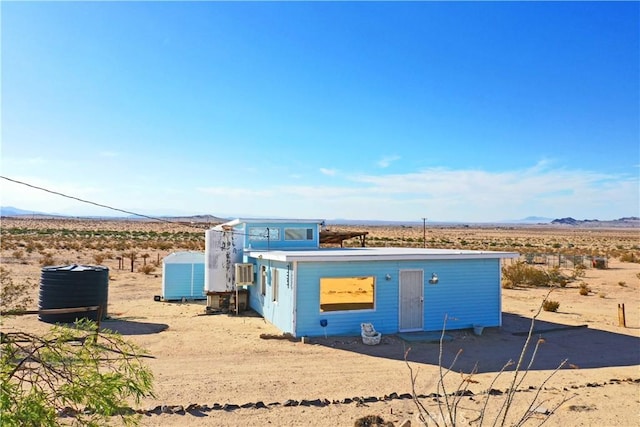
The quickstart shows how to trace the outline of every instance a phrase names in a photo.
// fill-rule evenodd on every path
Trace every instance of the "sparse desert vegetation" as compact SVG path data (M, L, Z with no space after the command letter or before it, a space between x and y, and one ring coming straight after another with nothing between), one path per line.
M317 338L304 343L287 340L263 340L260 336L277 336L281 333L260 317L206 316L204 301L153 302L153 296L160 293L162 258L177 250L204 250L204 229L211 224L175 224L135 221L47 220L3 218L0 243L3 277L23 286L26 308L37 308L38 282L43 264L99 264L109 267L109 319L104 326L117 330L151 353L148 362L156 378L155 398L144 399L140 408L158 410L142 417L142 425L196 426L217 425L351 425L361 417L379 417L398 426L405 418L417 423L410 382L403 355L410 345L409 361L420 373L415 382L419 398L433 402L438 376L438 344L407 343L394 336L383 336L380 346L363 346L358 337ZM451 331L452 341L444 343L441 354L446 366L463 349L455 364L462 373L449 374L456 384L473 372L473 381L465 382L465 396L460 396L460 419L468 420L479 411L480 393L491 393L493 399L506 399L509 382L492 381L509 358L517 359L530 318L552 288L550 302L557 304L554 311L542 311L533 336L541 340L535 362L516 392L513 405L519 410L519 395L541 391L547 398L559 400L576 393L570 404L557 410L547 425L631 424L638 409L638 363L640 271L637 229L584 229L542 226L538 227L427 227L427 247L512 251L521 253L520 260L506 261L503 266L503 327L487 330L479 337L468 331ZM331 227L332 231L368 231L367 246L424 246L422 227ZM36 334L50 327L31 315L3 319L3 331L19 326ZM539 384L567 357L569 362L543 389ZM626 329L617 324L619 303L627 304ZM540 409L533 418L543 421L549 415ZM356 238L344 246L360 245ZM200 416L190 415L197 408Z
M550 300L545 300L543 303L543 310L549 312L557 312L559 305L560 305L558 301Z

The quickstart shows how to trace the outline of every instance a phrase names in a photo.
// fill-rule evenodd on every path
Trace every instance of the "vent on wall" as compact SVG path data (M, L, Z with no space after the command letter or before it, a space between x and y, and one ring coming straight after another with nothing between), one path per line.
M245 285L252 285L254 281L254 274L253 269L254 265L249 263L244 264L236 263L235 266L235 279L236 285L240 286Z

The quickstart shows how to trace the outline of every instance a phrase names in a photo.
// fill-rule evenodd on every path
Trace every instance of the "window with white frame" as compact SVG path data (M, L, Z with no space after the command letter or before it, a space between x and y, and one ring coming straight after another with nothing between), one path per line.
M346 311L361 310L370 310L375 308L375 279L372 275L365 277L320 278L320 312Z
M285 240L313 240L314 236L313 229L311 228L284 228L284 236Z

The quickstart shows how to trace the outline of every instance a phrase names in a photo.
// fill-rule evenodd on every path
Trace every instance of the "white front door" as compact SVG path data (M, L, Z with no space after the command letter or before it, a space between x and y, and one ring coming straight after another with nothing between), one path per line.
M423 302L424 274L423 270L400 270L399 293L399 331L414 331L423 329Z

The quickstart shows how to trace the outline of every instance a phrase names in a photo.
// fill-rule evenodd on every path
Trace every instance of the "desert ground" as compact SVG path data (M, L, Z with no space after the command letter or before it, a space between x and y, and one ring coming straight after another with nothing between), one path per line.
M446 331L452 339L443 343L407 342L395 335L384 336L378 346L365 346L359 337L324 337L305 340L264 339L260 336L277 337L281 332L251 311L239 315L205 314L206 301L153 301L161 292L161 259L173 251L204 249L203 224L177 224L129 221L48 220L2 218L1 265L10 272L14 281L31 283L32 308L37 309L38 285L42 264L98 264L110 267L108 317L101 326L117 331L149 352L148 364L155 374L155 396L132 406L142 412L142 426L352 426L357 419L374 414L397 426L408 420L419 426L417 406L412 399L411 369L416 378L415 391L421 403L439 419L437 391L441 371L445 373L446 391L455 391L462 380L469 390L461 399L457 416L462 426L476 418L487 401L485 424L493 424L492 416L503 403L513 380L513 366L498 374L509 360L518 360L533 317L549 288L503 288L503 327L485 329L479 337L469 330ZM596 229L561 227L442 227L430 229L397 227L335 227L331 229L368 231L367 246L422 246L425 232L427 247L462 247L466 249L509 250L522 253L571 254L607 257L607 269L586 268L585 276L551 292L550 298L559 302L558 312L541 312L534 326L533 342L541 343L525 376L519 377L511 411L514 420L520 417L536 397L540 405L526 425L637 426L640 413L640 263L620 261L640 255L640 229ZM44 332L51 326L38 320L36 314L2 318L2 328ZM618 304L625 304L626 327L619 325ZM591 291L581 296L579 283L585 283ZM524 367L528 366L532 349L526 353ZM565 399L569 400L554 411L555 405ZM555 372L564 359L567 363Z

